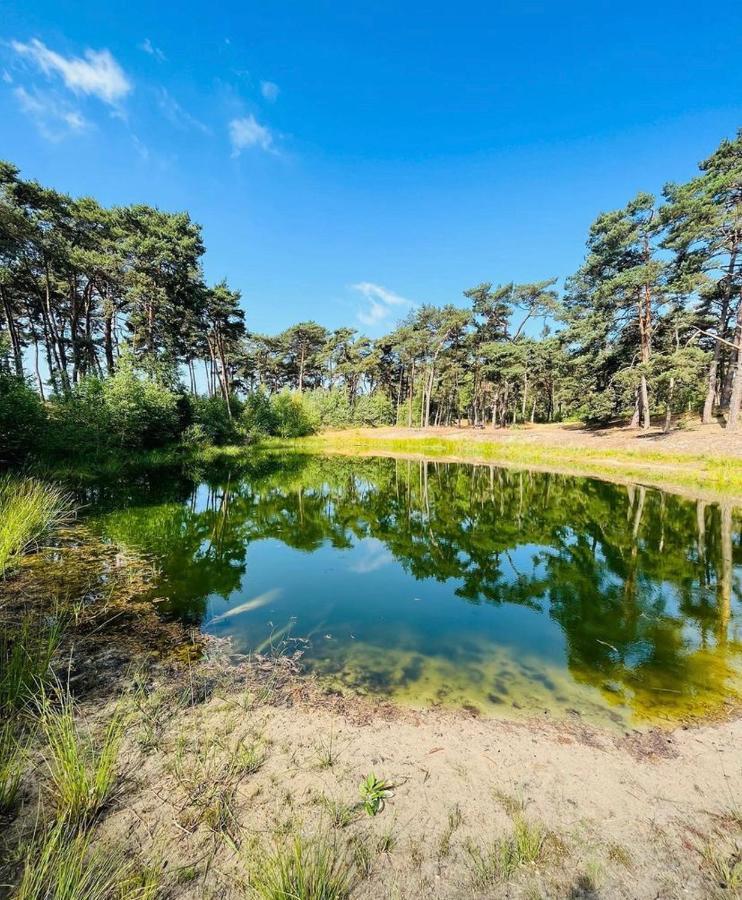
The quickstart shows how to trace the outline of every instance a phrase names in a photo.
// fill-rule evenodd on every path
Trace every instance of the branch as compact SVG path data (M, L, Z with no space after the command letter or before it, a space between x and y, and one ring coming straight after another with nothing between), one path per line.
M735 350L739 349L735 344L719 336L709 332L701 329L695 326L692 326L695 330L697 332L720 342L730 347Z

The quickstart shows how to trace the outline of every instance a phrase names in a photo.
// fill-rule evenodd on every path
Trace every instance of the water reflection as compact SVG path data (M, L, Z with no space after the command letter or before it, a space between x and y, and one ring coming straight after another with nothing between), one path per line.
M739 689L741 660L740 517L731 506L696 502L640 486L619 486L595 480L478 466L383 459L349 459L265 454L239 474L129 488L126 497L99 489L91 500L98 527L112 539L158 556L161 573L156 594L166 598L169 612L232 639L240 650L254 649L289 633L308 639L306 661L325 676L361 690L384 691L405 700L473 705L480 709L546 709L632 722L680 718L719 709Z

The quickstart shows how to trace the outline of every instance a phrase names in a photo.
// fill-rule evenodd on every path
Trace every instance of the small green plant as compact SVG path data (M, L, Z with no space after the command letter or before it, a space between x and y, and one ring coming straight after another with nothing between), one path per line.
M271 853L259 858L251 878L251 887L260 900L345 900L349 895L352 884L352 866L345 852L340 851L335 843L319 835L311 841L296 837L290 845L278 847Z
M367 814L371 816L375 816L383 810L386 799L391 793L391 786L387 781L379 779L371 772L362 782L360 786L360 793L364 808Z
M255 774L264 764L266 757L266 751L262 746L256 743L248 744L240 742L235 750L234 759L234 767L239 774L246 775Z
M342 829L351 824L356 819L356 808L346 802L323 797L321 802L329 814L331 823L333 827Z
M336 763L339 757L339 752L337 748L333 731L331 730L329 736L320 740L317 750L317 764L320 769L332 768Z
M124 728L124 720L120 706L116 709L101 739L96 741L89 731L78 726L72 699L68 691L58 687L52 697L42 691L41 701L40 726L47 743L46 760L49 773L49 792L56 811L57 821L72 829L82 828L89 824L110 799L116 786L118 776L117 769L118 756Z

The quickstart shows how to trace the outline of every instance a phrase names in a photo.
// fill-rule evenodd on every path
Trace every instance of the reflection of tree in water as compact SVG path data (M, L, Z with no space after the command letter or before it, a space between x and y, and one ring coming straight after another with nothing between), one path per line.
M615 690L615 682L636 692L664 693L663 702L670 702L678 690L720 689L728 675L727 651L741 649L731 605L740 598L733 571L742 561L739 525L732 507L693 502L654 490L545 473L518 472L490 467L401 460L258 455L242 476L225 477L182 495L181 484L169 499L154 505L128 505L106 516L104 530L117 540L159 556L164 592L171 597L174 611L198 622L210 593L227 597L239 588L246 566L246 547L254 540L272 538L308 553L327 543L338 548L349 548L356 539L372 537L382 541L397 561L417 579L455 580L456 594L471 603L513 603L546 610L566 633L569 669L580 679Z

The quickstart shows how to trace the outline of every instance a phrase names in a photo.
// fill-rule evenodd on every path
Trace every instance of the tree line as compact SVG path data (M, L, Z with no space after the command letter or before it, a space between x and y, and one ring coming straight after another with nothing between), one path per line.
M0 371L6 394L11 380L32 384L42 401L68 401L124 371L179 395L207 394L230 420L242 414L247 402L254 420L269 399L291 390L294 405L307 409L309 425L377 424L502 426L529 421L626 419L646 429L659 415L670 429L674 416L696 410L707 424L720 415L730 430L739 427L742 386L742 131L732 140L724 140L688 183L666 185L660 198L641 192L622 208L599 215L589 230L584 262L559 291L556 277L529 284L480 284L462 292L465 303L417 306L388 334L373 340L351 328L327 329L313 321L299 323L274 336L249 331L239 294L225 282L208 286L201 267L204 245L200 227L185 213L170 213L145 205L105 208L90 197L74 198L23 178L13 164L0 162Z

